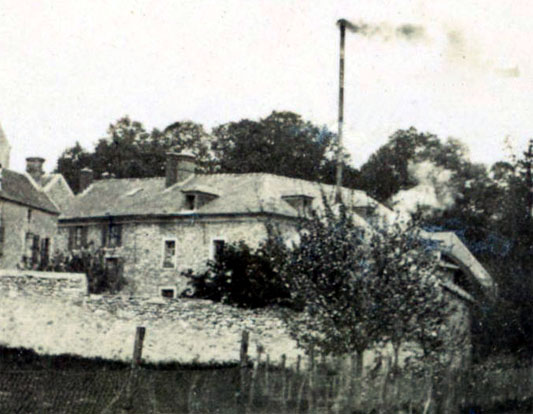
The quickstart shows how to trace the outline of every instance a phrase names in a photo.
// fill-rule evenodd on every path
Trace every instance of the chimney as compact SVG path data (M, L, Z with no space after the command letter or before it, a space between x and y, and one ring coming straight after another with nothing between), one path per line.
M26 160L26 172L33 178L35 182L41 185L42 177L44 175L43 166L45 159L40 157L27 157Z
M166 155L166 166L165 170L166 174L166 186L167 188L175 184L183 181L195 173L196 162L196 158L194 154L185 152L177 153L169 150Z
M80 194L82 192L92 184L94 176L93 170L87 167L85 167L80 171L79 182L79 190Z

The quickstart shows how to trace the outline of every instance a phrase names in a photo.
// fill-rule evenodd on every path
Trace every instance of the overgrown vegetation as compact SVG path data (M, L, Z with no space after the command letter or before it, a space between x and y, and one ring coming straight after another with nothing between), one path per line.
M280 269L286 253L283 245L273 238L269 238L257 248L253 249L243 242L227 245L221 253L217 260L209 262L206 272L198 274L189 271L184 274L190 281L190 288L185 292L184 296L206 299L246 308L256 308L274 305L290 306L290 294L287 286L280 277Z
M51 260L48 266L45 270L51 271L66 272L82 273L86 274L88 281L89 292L95 294L105 293L114 294L121 291L128 285L128 281L125 277L120 263L115 267L110 267L106 266L104 250L100 249L95 251L83 248L78 252L71 254L66 254L57 250Z

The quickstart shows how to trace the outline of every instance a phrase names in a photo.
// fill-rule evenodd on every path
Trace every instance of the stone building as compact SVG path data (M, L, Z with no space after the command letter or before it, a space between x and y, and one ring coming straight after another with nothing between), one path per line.
M54 173L43 175L40 184L45 193L54 203L61 212L66 210L73 201L74 199L74 194L67 182L62 174Z
M15 268L19 266L38 268L47 264L50 258L54 243L54 238L57 232L59 210L43 191L30 175L15 172L3 167L0 172L0 268Z
M195 174L195 161L193 155L169 153L167 157L166 177L138 179L104 179L93 181L91 170L82 170L81 191L59 219L59 245L65 249L75 252L83 247L105 248L106 266L112 269L122 269L137 294L173 296L185 288L186 280L179 274L189 269L202 270L209 259L214 259L225 243L243 241L252 246L256 246L267 237L267 224L275 224L288 241L296 237L295 220L301 215L314 208L320 208L323 198L333 199L335 187L314 182L261 173L239 174ZM356 219L361 226L372 228L372 220L394 220L394 213L360 191L343 188L342 193L343 201L357 211ZM490 277L457 238L453 244L462 252L460 264L474 284L490 285ZM451 262L457 262L457 254L450 258ZM433 234L427 237L439 237Z
M73 196L72 192L63 177L58 174L46 175L43 170L44 159L39 157L27 157L26 172L22 174L8 169L11 147L1 127L0 128L0 269L13 269L17 267L36 268L46 267L53 251L58 227L58 219L61 208L65 208Z

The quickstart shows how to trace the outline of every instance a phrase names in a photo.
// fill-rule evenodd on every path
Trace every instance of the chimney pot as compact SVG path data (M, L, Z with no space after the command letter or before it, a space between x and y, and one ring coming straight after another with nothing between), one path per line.
M26 171L34 180L37 184L41 185L43 174L44 176L43 165L46 159L39 157L27 157L26 160Z
M166 174L166 186L167 188L175 184L183 181L193 175L194 175L196 166L196 158L194 154L187 152L182 152L178 153L173 151L168 151L166 157L166 166L165 170Z
M87 167L85 167L80 171L79 184L79 190L80 194L82 192L92 184L94 176L93 170Z

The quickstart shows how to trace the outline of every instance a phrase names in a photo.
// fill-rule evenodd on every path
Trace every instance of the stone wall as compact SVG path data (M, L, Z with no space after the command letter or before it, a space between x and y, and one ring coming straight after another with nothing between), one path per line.
M0 257L0 268L5 269L16 268L22 261L22 255L31 255L31 247L26 244L26 234L30 233L38 235L41 239L48 238L50 242L49 252L51 257L54 251L55 237L57 234L57 226L58 220L57 215L52 214L10 202L5 201L1 202L2 214L2 219L5 226L3 251Z
M205 269L208 261L212 258L213 239L222 239L229 244L243 241L252 246L256 246L267 237L267 232L264 219L254 217L206 219L191 217L156 221L122 222L122 247L106 250L106 257L122 261L124 275L130 281L126 294L160 296L160 288L174 288L177 295L187 287L187 279L180 274L189 269L199 272ZM165 239L176 240L176 264L174 268L163 268L163 244ZM103 222L79 223L88 226L87 241L97 248L101 247ZM68 229L77 224L61 223L59 233L59 245L65 252L68 248ZM281 221L280 226L285 226L284 232L289 234L288 225Z
M14 298L22 296L32 296L40 298L45 298L49 297L63 299L81 299L88 295L88 286L85 274L74 273L45 272L22 270L2 269L0 272L0 295L4 297L9 297Z

